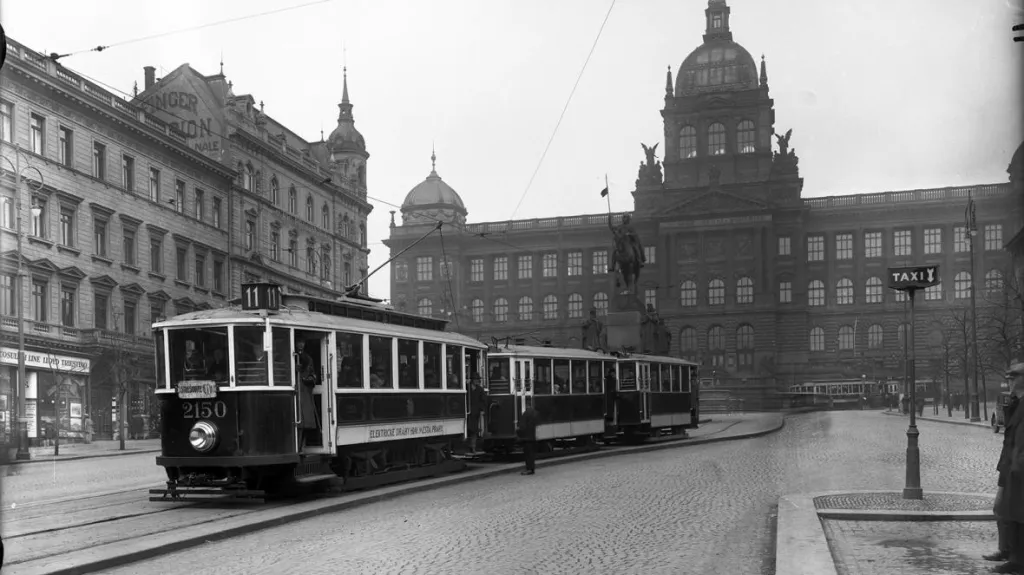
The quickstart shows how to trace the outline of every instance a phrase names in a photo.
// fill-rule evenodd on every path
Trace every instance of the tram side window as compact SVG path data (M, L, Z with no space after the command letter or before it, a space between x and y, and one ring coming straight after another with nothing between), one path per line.
M392 348L392 339L387 337L369 336L369 341L371 368L370 379L370 387L374 389L393 389Z
M487 389L487 385L483 380L484 371L487 367L485 364L485 357L481 349L465 349L464 353L465 373L464 378L471 382L475 380ZM463 384L459 389L465 389L464 382L460 382Z
M337 384L339 388L352 389L363 389L363 334L336 332Z
M636 369L636 365L632 362L623 362L620 366L620 387L624 390L637 390Z
M571 389L573 394L585 394L587 390L587 380L586 361L574 360L571 363L571 372L572 376L571 381Z
M673 366L665 364L659 364L652 367L652 371L657 369L660 382L659 389L660 392L672 392L672 381L671 372Z
M165 375L166 361L164 346L164 342L165 334L164 330L155 330L154 335L155 355L157 362L156 385L158 389L166 388L167 384Z
M615 363L610 361L604 361L602 364L602 372L604 373L605 383L605 390L606 392L617 390L617 376L615 368Z
M461 383L462 379L460 366L464 365L463 354L463 348L460 346L452 346L446 346L446 356L445 360L446 368L446 389L453 390L463 389ZM471 378L474 373L467 364L466 367L466 372Z
M649 364L650 390L653 392L659 392L663 391L661 381L661 373L659 364Z
M442 389L442 379L441 344L430 342L423 342L423 362L424 384L424 389Z
M552 382L552 363L550 359L536 359L534 363L535 378L534 385L534 394L547 395L552 394L553 387Z
M413 340L399 339L398 344L399 370L399 378L398 380L400 389L419 389L420 385L418 367L420 363L418 345L418 341Z
M236 386L263 386L268 385L268 367L269 359L264 349L264 328L260 326L234 326L234 357L236 369Z
M292 352L291 345L290 328L274 327L272 330L272 365L273 385L278 386L289 386L292 384L291 379L291 356Z
M176 387L177 382L184 380L211 380L227 383L227 359L222 359L218 364L218 357L225 358L228 347L227 342L227 327L211 327L199 329L174 329L168 330L169 351L170 355L169 361L171 374L172 387ZM213 373L214 368L224 372Z
M588 361L588 393L593 394L602 394L602 377L603 373L602 362L598 361Z
M686 391L686 384L684 384L684 378L690 369L685 366L680 366L671 366L672 384L671 388L673 392L682 392Z
M553 361L554 365L553 374L554 394L565 394L569 393L569 381L570 371L569 360L557 359Z

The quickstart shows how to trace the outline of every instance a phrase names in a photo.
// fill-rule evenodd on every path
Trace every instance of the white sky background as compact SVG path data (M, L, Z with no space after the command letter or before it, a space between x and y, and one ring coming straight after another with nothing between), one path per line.
M143 66L155 65L158 78L186 61L203 74L216 74L222 51L225 72L237 95L252 94L271 116L312 142L334 129L341 95L344 45L356 125L367 140L369 196L375 207L369 221L370 269L386 260L389 214L430 171L431 143L436 144L438 174L464 198L471 222L508 220L522 197L610 4L610 0L340 0L69 57L62 64L126 93L143 80ZM733 36L758 60L765 53L778 133L792 128L806 197L1004 182L1010 157L1024 137L1021 109L1024 43L1012 43L1011 24L1024 23L1024 0L729 0ZM640 143L659 144L659 159L664 149L662 118L666 65L676 71L687 55L703 42L705 0L618 0L546 158L515 218L533 218L605 212L607 203L598 195L608 174L614 211L630 210L638 165L644 158ZM8 36L38 51L66 53L305 3L310 0L177 0L157 3L134 0L4 0L0 17ZM389 298L388 267L370 280L371 294Z

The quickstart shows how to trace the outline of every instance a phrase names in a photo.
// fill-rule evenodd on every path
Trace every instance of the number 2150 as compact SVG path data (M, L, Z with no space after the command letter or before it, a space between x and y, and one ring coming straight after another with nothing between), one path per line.
M227 413L227 407L224 401L219 400L215 401L187 401L183 403L183 417L187 419L204 419L213 417L220 418L224 418Z

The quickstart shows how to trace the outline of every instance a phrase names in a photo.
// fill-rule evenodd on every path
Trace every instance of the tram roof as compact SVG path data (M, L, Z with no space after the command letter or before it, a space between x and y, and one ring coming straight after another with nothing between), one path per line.
M691 361L672 357L641 354L619 355L582 349L545 346L510 345L492 349L489 353L490 357L508 355L537 357L542 358L558 358L603 361L643 361L655 363L666 363L691 366L698 365Z
M275 324L302 329L332 331L344 331L391 337L401 337L456 344L479 349L486 349L487 345L475 339L456 332L443 331L364 320L310 311L297 307L283 307L266 315ZM263 316L259 310L244 310L236 306L184 313L153 324L154 329L167 328L238 324L263 323Z

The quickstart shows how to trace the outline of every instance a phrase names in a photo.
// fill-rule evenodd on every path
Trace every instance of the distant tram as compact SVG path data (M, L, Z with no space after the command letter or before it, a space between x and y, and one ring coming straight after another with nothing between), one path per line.
M811 399L806 402L810 405L828 404L831 409L862 409L866 407L882 407L882 397L886 394L895 394L899 392L900 382L885 381L879 382L856 379L818 382L793 385L788 389L791 394L807 396Z

